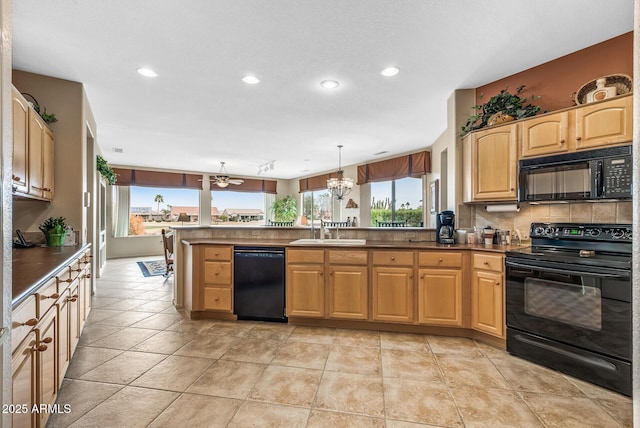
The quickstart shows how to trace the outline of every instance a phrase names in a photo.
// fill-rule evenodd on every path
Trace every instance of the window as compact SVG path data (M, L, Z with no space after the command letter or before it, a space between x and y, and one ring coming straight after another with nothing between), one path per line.
M423 225L423 220L422 179L410 177L388 181L370 183L371 187L371 226L376 226L378 222L406 222L408 226L419 227Z
M213 190L211 193L211 224L226 226L250 226L263 225L265 222L265 210L266 202L265 193L241 192L229 191L219 191Z
M129 220L128 236L147 235L159 235L164 227L182 225L183 221L177 221L180 213L186 213L190 222L198 222L199 190L179 188L165 188L151 187L129 186L129 219L118 219L118 222ZM125 236L124 231L120 234L116 233L116 236Z
M325 189L324 190L308 191L302 193L302 207L303 207L301 215L306 218L308 224L310 224L312 218L314 220L315 224L319 226L321 220L332 221L334 217L333 204L333 199L330 192Z

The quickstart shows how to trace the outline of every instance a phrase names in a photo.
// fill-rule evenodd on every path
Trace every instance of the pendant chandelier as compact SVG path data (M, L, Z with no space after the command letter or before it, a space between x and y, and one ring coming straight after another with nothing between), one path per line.
M333 197L337 198L338 200L342 200L344 196L350 193L353 187L354 183L353 179L349 178L344 178L344 172L341 166L341 153L342 145L338 145L339 151L339 166L336 178L329 178L327 181L327 186Z

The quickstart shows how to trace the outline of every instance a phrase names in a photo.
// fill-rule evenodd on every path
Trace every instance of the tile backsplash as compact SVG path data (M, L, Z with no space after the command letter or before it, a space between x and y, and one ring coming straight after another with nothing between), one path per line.
M456 216L456 228L471 228L475 226L479 229L489 226L499 229L519 229L523 239L527 239L531 222L560 222L605 223L630 224L632 220L632 201L622 202L574 203L564 204L532 205L522 202L519 212L488 212L484 209L484 205L471 205L459 204Z

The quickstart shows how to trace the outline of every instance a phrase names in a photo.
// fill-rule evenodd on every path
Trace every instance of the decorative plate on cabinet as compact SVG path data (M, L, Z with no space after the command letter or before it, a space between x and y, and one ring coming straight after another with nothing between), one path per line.
M599 79L604 78L606 82L605 86L610 87L615 87L617 91L617 95L623 95L632 92L632 81L631 77L625 74L614 74L596 78L582 85L579 90L573 93L571 97L575 104L579 105L586 103L586 95L597 88L596 81Z

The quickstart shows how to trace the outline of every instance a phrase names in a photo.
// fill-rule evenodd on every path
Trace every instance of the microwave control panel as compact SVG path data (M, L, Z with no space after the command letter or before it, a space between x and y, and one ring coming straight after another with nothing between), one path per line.
M631 195L632 179L632 161L631 156L624 156L617 158L608 158L603 161L603 198L629 197Z

